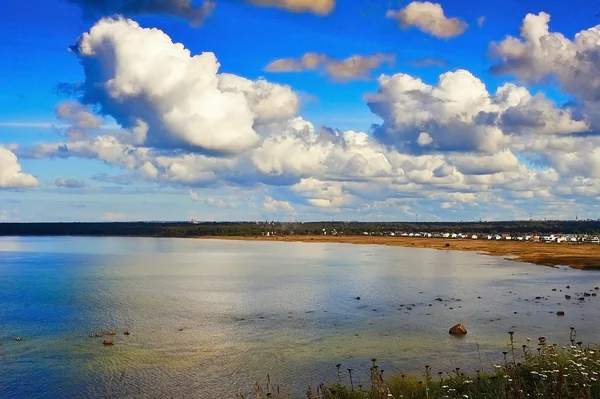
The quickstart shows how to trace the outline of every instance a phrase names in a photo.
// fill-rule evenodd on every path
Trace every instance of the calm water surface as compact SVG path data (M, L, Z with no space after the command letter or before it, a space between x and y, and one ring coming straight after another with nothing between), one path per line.
M372 357L377 357L384 370L414 371L429 363L435 372L459 366L476 368L478 343L483 361L490 364L506 346L507 331L514 330L518 339L543 335L558 343L567 343L569 326L576 326L583 342L600 342L598 297L589 297L581 304L575 295L600 285L600 273L540 267L472 253L360 245L137 238L0 238L0 398L159 397L232 398L237 391L247 391L255 380L264 380L268 372L276 383L302 391L307 384L335 379L335 363L354 369L362 379ZM103 347L101 338L90 338L90 333L116 330L115 346ZM448 335L448 328L459 321L466 324L470 333L461 340ZM565 310L566 317L556 317L556 310ZM121 334L126 328L133 333L128 336ZM573 300L563 298L568 291Z

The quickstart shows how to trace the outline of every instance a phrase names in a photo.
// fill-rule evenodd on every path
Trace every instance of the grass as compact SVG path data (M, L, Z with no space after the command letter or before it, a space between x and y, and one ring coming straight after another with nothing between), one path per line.
M424 238L381 236L341 236L273 236L239 237L235 236L229 237L202 237L209 238L240 240L283 241L323 243L337 243L383 245L444 250L472 251L495 256L511 256L511 260L549 266L563 265L578 269L600 269L600 245L596 244L547 243L498 240L487 240Z
M304 397L308 399L441 399L520 399L533 398L556 399L600 399L600 349L589 347L584 347L582 342L577 342L577 331L571 327L570 338L570 345L562 347L547 342L545 337L539 337L536 344L532 344L529 338L521 345L517 345L513 332L509 332L509 344L507 350L503 352L504 361L487 368L481 367L472 375L465 375L459 368L449 371L438 371L426 365L421 376L398 373L384 376L384 371L379 369L376 359L372 359L370 370L370 387L355 384L352 377L352 369L342 370L342 364L337 365L338 382L331 384L321 384L316 387L308 387ZM282 393L280 388L272 385L269 378L264 386L256 384L252 394L248 396L238 395L238 399L262 399L266 398L291 399L292 395L288 393ZM343 377L347 375L347 382L343 382Z

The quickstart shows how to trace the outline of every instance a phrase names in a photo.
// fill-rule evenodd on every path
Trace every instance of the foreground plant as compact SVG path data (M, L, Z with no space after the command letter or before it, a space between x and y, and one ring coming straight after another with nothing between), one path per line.
M562 347L548 343L546 337L538 337L536 346L532 346L529 338L519 347L516 343L513 331L509 332L509 350L502 352L505 360L500 364L494 364L490 370L478 369L474 375L466 375L457 368L450 372L434 372L430 366L425 366L425 371L422 377L393 374L385 379L374 358L370 370L370 387L356 386L352 379L352 369L348 369L349 385L342 383L341 363L336 366L338 379L337 383L327 385L321 384L315 388L308 387L305 397L309 399L422 399L524 399L528 398L561 399L600 399L600 349L591 347L584 347L581 341L577 341L577 330L571 327L570 338L570 345ZM253 399L272 398L285 399L292 398L291 394L281 394L278 389L273 389L268 380L265 390L256 384L253 396L238 396L243 399Z

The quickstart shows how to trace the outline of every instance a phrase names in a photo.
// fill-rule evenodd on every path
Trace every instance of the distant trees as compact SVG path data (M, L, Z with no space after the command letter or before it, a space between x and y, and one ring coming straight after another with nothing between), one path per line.
M182 237L213 236L258 236L269 233L271 235L321 235L324 231L330 234L335 230L339 235L361 235L365 232L380 234L388 234L392 232L454 233L475 234L497 234L501 233L518 234L549 234L553 233L576 234L600 234L600 221L509 221L487 222L441 222L419 223L389 222L331 222L309 222L305 223L295 222L201 222L197 223L181 222L125 222L103 223L0 223L0 235L35 235L39 236L56 235L119 236Z

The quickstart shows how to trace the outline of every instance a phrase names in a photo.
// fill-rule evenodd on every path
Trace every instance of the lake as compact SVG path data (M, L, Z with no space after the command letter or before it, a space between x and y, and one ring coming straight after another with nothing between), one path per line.
M248 392L255 380L265 381L268 372L273 382L302 393L308 384L335 380L335 365L355 369L355 382L364 382L371 358L375 357L386 371L420 372L425 364L431 365L434 373L459 367L473 371L482 362L485 366L500 360L508 342L507 332L513 330L519 344L529 337L547 336L550 342L568 343L570 325L578 328L578 340L591 343L600 342L598 296L579 301L577 293L592 292L600 283L600 272L537 266L466 252L363 245L153 238L0 237L0 398L155 397L233 398L238 391ZM463 322L470 332L462 339L448 335L449 326ZM114 346L103 346L103 338L91 338L92 333L115 330ZM557 317L556 310L565 310L565 317Z

